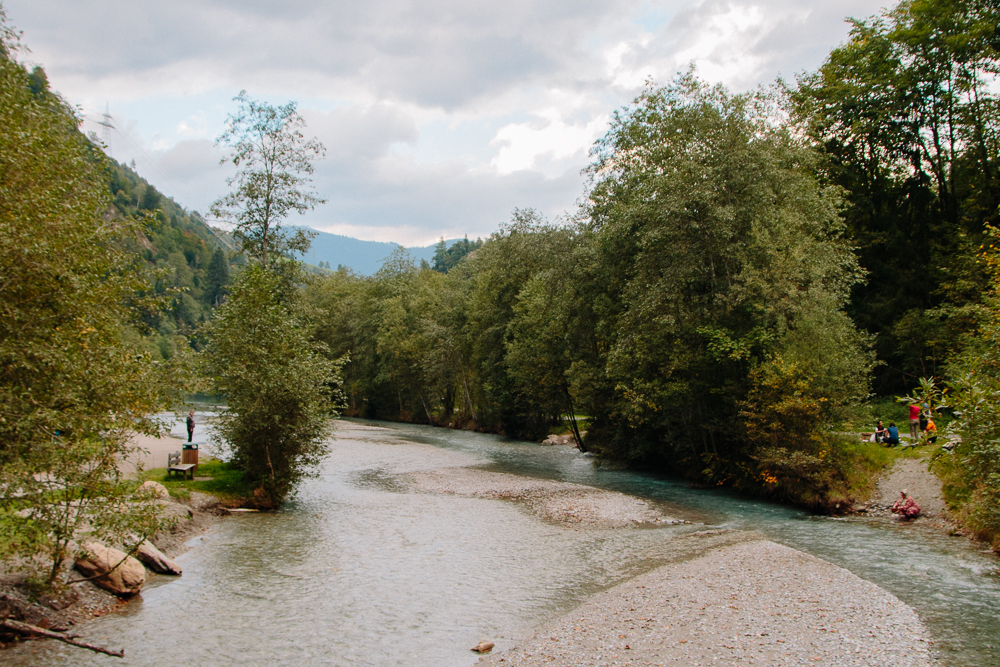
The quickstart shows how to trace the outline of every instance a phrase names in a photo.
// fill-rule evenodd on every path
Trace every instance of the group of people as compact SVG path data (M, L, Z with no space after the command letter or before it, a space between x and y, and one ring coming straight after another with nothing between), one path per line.
M931 411L927 403L923 404L923 410L918 404L914 403L909 406L909 429L911 441L915 444L921 433L925 434L927 441L933 444L937 439L937 428L931 417ZM892 421L889 426L885 427L881 419L876 423L876 429L873 435L873 441L882 444L893 446L900 444L900 439L898 429Z

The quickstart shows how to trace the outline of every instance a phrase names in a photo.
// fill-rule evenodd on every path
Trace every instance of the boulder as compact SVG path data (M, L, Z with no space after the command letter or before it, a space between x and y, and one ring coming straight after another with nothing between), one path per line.
M494 643L486 641L484 641L471 649L474 652L485 654L490 652L494 647Z
M175 575L182 575L182 569L146 539L139 546L136 554L136 558L152 571L162 574Z
M145 583L145 569L139 561L117 549L93 541L82 545L83 554L76 559L74 567L86 577L91 578L96 585L120 596L131 596L139 592Z
M157 499L168 500L170 499L169 493L165 486L155 481L150 480L143 483L139 488L139 492L144 492Z

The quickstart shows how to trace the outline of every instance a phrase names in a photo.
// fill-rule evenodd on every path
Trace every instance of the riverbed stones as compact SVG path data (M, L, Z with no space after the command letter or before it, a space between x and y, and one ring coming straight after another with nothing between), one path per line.
M139 546L136 553L136 558L152 571L162 574L173 575L182 575L182 568L169 558L147 540L144 540Z
M541 628L517 647L479 660L485 665L531 667L545 665L572 667L587 665L765 665L772 667L819 665L826 667L930 667L932 663L927 632L914 611L890 593L830 563L767 540L722 547L692 561L664 566L596 596L572 612Z
M410 473L402 478L418 491L512 501L520 503L542 519L570 527L605 529L668 525L682 522L663 514L645 500L625 494L572 483L532 478L460 467Z
M471 649L474 652L482 654L486 654L490 652L495 646L493 642L483 641L476 646Z
M83 554L76 559L75 566L85 577L93 577L92 581L98 586L119 596L128 597L138 593L145 583L145 569L139 561L119 550L94 541L82 545Z

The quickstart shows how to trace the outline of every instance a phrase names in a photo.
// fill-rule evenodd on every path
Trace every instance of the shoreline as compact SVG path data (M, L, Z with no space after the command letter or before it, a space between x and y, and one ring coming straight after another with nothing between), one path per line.
M0 616L61 632L95 619L121 610L136 598L141 598L141 591L131 598L120 597L88 581L68 586L57 593L35 597L26 587L27 573L8 569L6 564L0 563ZM173 527L154 536L150 542L172 560L192 548L184 545L195 535L205 532L217 521L228 513L214 496L193 492L187 501L161 501L164 505L164 513L179 519ZM0 651L17 645L21 640L6 641L0 636ZM172 576L154 573L146 568L147 583L151 578ZM72 578L78 576L71 563L66 570Z
M729 665L914 665L930 665L928 633L912 609L881 588L827 562L766 540L754 532L696 526L669 516L642 498L583 485L487 471L473 466L447 466L396 474L395 481L412 493L438 494L512 502L541 521L569 530L598 531L646 530L675 524L676 536L647 556L651 568L608 589L586 597L575 609L524 631L518 640L481 638L502 643L495 652L478 660L483 665L516 665L709 664L713 658ZM78 592L65 608L62 600L41 600L24 608L53 629L69 627L118 610L127 602L88 583L74 587ZM183 545L226 513L213 497L193 492L188 502L170 502L170 511L187 514L172 531L157 536L153 543L172 558L189 549ZM0 582L0 606L11 588L6 578ZM362 431L377 427L355 424Z

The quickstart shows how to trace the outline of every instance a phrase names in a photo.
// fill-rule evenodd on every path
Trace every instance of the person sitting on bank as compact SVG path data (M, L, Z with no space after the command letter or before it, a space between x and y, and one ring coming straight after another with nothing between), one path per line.
M875 431L873 435L875 443L882 443L888 434L888 430L883 424L883 420L878 420Z
M900 443L898 429L893 421L892 421L886 430L887 432L883 439L883 443L889 446L894 446Z
M937 437L937 429L935 424L932 419L928 419L925 430L925 435L928 442L932 444L936 443Z

